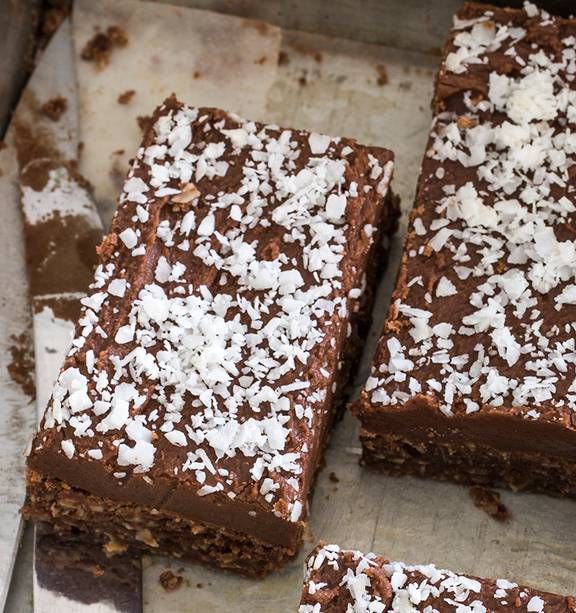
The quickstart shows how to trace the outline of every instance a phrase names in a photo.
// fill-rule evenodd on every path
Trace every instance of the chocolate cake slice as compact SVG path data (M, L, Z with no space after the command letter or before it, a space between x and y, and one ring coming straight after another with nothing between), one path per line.
M220 110L188 107L172 97L157 109L126 180L112 225L99 250L99 263L73 341L28 460L28 500L23 513L33 520L50 524L59 531L88 533L110 553L139 548L172 556L195 559L250 575L264 575L294 556L301 544L307 517L307 504L331 424L361 347L357 330L367 318L375 282L385 263L384 237L395 230L399 208L389 189L394 157L388 150L358 145L355 141L249 122Z
M364 554L358 551L341 549L338 545L321 544L308 557L301 602L298 613L396 613L420 612L425 613L485 613L489 612L514 613L574 613L576 609L576 598L558 595L522 586L504 579L487 579L459 574L449 570L440 569L430 564L410 565L399 562L390 562L381 556L372 553Z
M467 3L459 13L444 52L435 92L435 117L423 164L396 288L372 370L359 403L353 408L361 420L364 463L388 472L576 497L576 189L576 20L554 18L527 2L523 11Z

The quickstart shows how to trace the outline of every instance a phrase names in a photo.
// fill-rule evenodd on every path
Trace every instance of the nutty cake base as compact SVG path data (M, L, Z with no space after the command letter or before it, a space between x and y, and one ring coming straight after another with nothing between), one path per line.
M360 435L363 449L362 462L366 466L394 476L408 475L472 485L484 485L509 488L515 491L528 491L556 496L576 497L576 463L533 453L503 451L486 444L427 441L394 434L374 434L363 429Z
M88 536L110 556L136 550L200 562L253 577L261 577L278 568L296 555L298 550L269 544L232 530L215 527L202 522L189 520L168 512L133 504L120 503L70 486L61 480L46 478L29 470L28 481L28 500L23 510L25 516L35 522L50 524L53 530L66 537L78 532Z

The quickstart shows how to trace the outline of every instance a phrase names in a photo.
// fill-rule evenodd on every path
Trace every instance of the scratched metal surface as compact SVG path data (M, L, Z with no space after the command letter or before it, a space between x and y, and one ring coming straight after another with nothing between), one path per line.
M300 558L281 572L258 583L199 567L160 558L147 558L144 565L144 599L146 612L181 612L210 610L242 612L295 611L300 587L303 557L319 538L366 550L371 549L408 562L432 562L464 572L501 577L564 593L574 590L576 531L576 503L533 495L502 493L503 500L512 513L512 522L502 525L493 521L472 505L465 488L420 480L390 478L366 472L358 466L359 449L356 422L348 415L337 427L327 455L327 465L319 479L311 511L311 533ZM402 198L404 217L411 205L430 120L429 102L438 58L435 54L408 52L381 46L300 33L282 31L282 51L289 60L278 66L268 91L266 107L259 118L288 125L356 137L363 142L386 146L396 151L397 165L394 186ZM373 332L366 347L362 369L364 373L384 316L395 274L405 226L404 222L392 246L392 261L380 290ZM160 588L158 577L167 567L183 576L181 588L169 593ZM27 611L26 607L7 609L11 611ZM158 101L149 99L149 109Z

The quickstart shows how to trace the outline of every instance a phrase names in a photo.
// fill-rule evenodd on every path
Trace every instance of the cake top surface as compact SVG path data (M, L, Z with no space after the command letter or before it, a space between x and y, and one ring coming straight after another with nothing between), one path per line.
M423 397L447 415L507 410L528 419L559 421L576 428L576 245L573 221L576 217L576 197L573 179L576 169L576 22L554 18L527 2L522 10L499 9L473 4L464 6L457 18L445 50L436 90L436 110L395 293L373 369L363 394L363 406L393 410L415 397Z
M401 613L426 612L487 613L491 611L513 611L519 613L573 613L576 609L576 600L521 586L504 579L481 579L437 568L433 565L409 565L399 562L389 562L382 557L371 553L366 554L353 550L343 550L337 544L321 545L307 558L304 585L299 613Z
M214 109L195 109L170 98L157 110L127 178L112 226L100 249L100 262L84 305L71 350L59 376L34 451L48 447L71 460L104 464L120 483L136 476L152 484L155 478L176 478L201 496L214 495L253 501L294 523L301 519L321 418L336 384L341 348L349 331L349 315L358 305L363 289L363 268L392 171L392 153L382 149L358 146L355 141L254 123Z

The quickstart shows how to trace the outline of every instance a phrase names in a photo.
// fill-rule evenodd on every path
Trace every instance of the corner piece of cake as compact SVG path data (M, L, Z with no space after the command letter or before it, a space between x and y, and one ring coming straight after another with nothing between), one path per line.
M307 516L307 504L332 423L360 350L359 329L367 322L373 289L385 263L385 238L397 227L398 205L388 188L394 163L391 151L359 145L352 140L258 124L216 109L187 107L172 97L159 107L129 172L111 229L99 249L99 263L69 352L28 458L28 498L23 514L38 522L46 522L62 533L79 531L92 537L111 553L132 548L203 561L249 575L262 576L294 556L302 542Z
M576 497L576 20L554 18L527 2L523 10L503 9L468 3L460 11L444 51L434 102L436 114L423 164L396 288L369 379L354 411L362 422L363 463L391 474L404 474Z
M433 565L410 565L399 562L390 562L381 556L372 553L364 554L358 551L341 549L338 545L321 543L308 557L299 613L485 613L489 612L514 613L576 613L576 598L558 595L519 585L504 579L488 579L458 574L452 571L440 569Z

